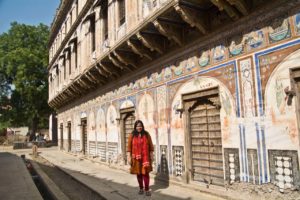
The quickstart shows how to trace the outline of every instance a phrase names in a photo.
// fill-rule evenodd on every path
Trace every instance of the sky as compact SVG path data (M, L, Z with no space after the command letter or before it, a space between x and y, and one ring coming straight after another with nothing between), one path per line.
M55 15L57 9L60 3L60 0L0 0L0 34L8 31L10 27L10 23L14 21L30 25L37 25L40 23L46 24L46 25L50 26L52 22Z

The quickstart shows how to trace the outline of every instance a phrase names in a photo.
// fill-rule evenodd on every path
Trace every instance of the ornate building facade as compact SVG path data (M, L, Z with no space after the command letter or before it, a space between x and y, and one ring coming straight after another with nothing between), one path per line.
M126 141L136 119L141 119L152 137L155 148L155 158L153 165L157 176L168 177L177 181L222 185L235 182L250 182L254 184L275 183L282 190L299 185L300 179L299 171L300 69L300 0L294 0L145 0L62 0L52 25L49 46L49 105L57 110L59 149L88 156L100 162L124 168L128 167L125 154Z

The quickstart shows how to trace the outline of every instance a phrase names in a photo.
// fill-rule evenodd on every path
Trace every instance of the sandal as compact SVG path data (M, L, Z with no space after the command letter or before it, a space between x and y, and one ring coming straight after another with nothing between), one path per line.
M144 194L144 190L142 189L140 189L138 193L139 194L141 195Z
M151 192L150 191L146 191L145 194L147 196L151 196Z

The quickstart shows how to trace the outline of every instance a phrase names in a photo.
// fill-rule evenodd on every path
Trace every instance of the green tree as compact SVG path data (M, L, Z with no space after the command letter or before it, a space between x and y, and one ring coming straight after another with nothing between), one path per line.
M9 31L0 35L0 110L0 123L12 126L29 126L33 133L39 128L46 128L49 114L51 111L47 103L48 95L47 73L48 55L47 46L49 34L49 27L42 24L35 26L20 24L16 22L13 22Z

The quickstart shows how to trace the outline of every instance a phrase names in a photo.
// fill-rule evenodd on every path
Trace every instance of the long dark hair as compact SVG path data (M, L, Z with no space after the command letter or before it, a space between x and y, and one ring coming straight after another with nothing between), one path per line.
M143 122L141 120L137 120L136 122L135 120L134 128L133 133L132 131L133 136L138 136L139 133L136 129L137 125L140 124L141 124L142 128L141 135L147 134L146 133L146 131L145 131Z

